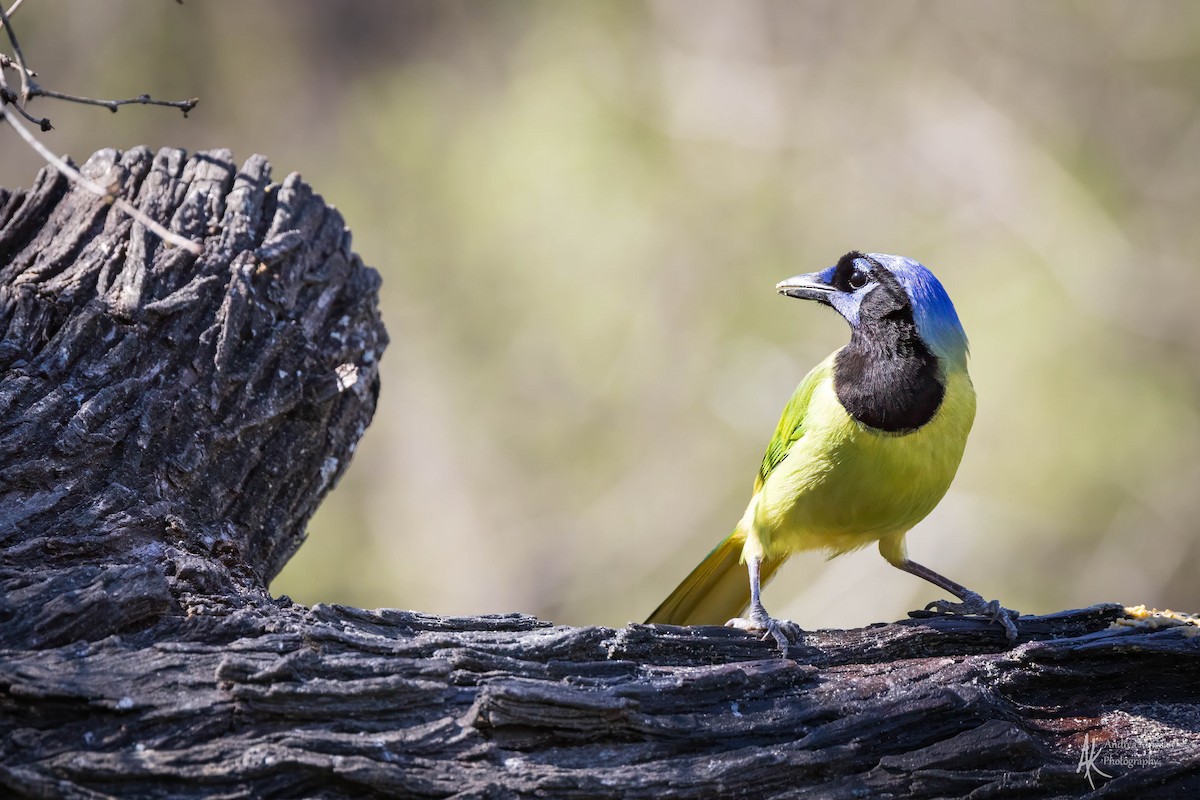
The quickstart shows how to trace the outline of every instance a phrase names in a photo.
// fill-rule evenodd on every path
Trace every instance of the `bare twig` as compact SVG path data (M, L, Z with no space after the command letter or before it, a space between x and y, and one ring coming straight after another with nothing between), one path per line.
M107 100L71 95L35 86L31 92L30 97L40 96L89 105L96 105L104 107L115 113L120 106L133 104L154 105L177 108L181 110L185 116L193 109L198 102L198 98L192 98L182 101L170 101L156 100L146 93L135 98L116 100Z
M49 118L34 118L24 108L31 98L41 96L79 103L103 106L115 113L121 105L134 104L158 105L178 108L186 115L199 101L195 98L184 101L159 101L146 95L124 100L101 100L71 95L41 88L33 79L34 73L27 66L20 45L11 25L10 18L24 0L16 0L8 10L0 2L0 27L4 28L12 47L15 59L0 53L0 114L37 153L69 180L111 203L156 235L168 246L178 246L197 255L202 254L202 246L170 231L112 191L83 176L80 172L52 153L26 128L17 115L37 125L44 133L52 128ZM22 82L19 96L10 89L4 75L4 70L16 68Z
M8 13L0 3L0 20L12 45L16 62L19 69L21 80L21 105L27 102L31 88L35 86L31 78L31 74L25 63L21 48L9 21L9 11Z
M4 70L9 69L18 70L24 81L27 69L5 54L0 53L0 104L12 104L17 111L29 121L37 125L43 131L49 131L52 127L48 118L35 118L26 111L20 103L18 97L9 87ZM0 6L0 17L5 13L2 6Z
M10 57L4 53L0 52L0 85L8 86L3 78L3 70L8 69L16 71L18 68L17 63ZM39 76L35 70L29 69L29 74L33 77Z
M108 189L83 176L80 172L52 153L26 128L17 115L37 125L43 132L51 129L50 119L32 117L24 107L32 97L43 96L73 102L104 106L115 113L122 104L151 104L178 108L186 115L198 102L196 98L177 102L155 100L146 94L134 99L108 101L70 95L40 88L32 79L34 74L27 66L18 40L11 26L10 17L21 4L22 0L16 0L8 11L0 3L0 25L4 28L16 58L0 55L0 114L35 151L69 180L110 203L161 238L166 245L180 247L198 255L202 253L202 246L174 233ZM20 75L21 87L19 97L13 93L4 77L4 70L15 67Z
M0 104L4 104L13 108L30 122L38 126L41 131L45 132L54 129L48 117L37 118L29 114L17 100L16 96L9 88L6 81L0 75Z
M8 18L15 14L18 9L22 4L24 0L15 0L11 7L6 11ZM2 26L3 27L7 27L7 20Z
M115 100L106 100L74 95L42 88L33 78L38 74L29 68L9 20L11 15L23 0L18 0L7 12L0 4L0 27L4 28L12 45L16 58L11 58L5 54L0 54L0 99L12 104L21 115L44 131L53 129L49 118L38 118L31 115L25 108L30 99L44 97L83 104L102 106L115 113L121 105L140 104L179 108L186 117L198 102L198 97L180 101L170 101L156 100L146 93L135 98ZM19 95L12 93L3 77L3 69L15 69L21 77L21 89Z
M105 199L161 238L165 244L181 247L197 255L202 253L202 246L172 232L123 199L83 175L49 150L30 132L11 110L15 106L6 102L0 104L0 112L6 120L31 147L68 179L96 195Z

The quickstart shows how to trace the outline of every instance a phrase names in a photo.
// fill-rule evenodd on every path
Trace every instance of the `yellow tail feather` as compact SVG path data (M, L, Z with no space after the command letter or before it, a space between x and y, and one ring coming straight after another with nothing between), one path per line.
M741 553L745 538L743 531L736 530L714 548L708 555L649 617L646 623L660 623L680 625L722 625L731 618L741 616L749 606L750 592L747 573L741 566ZM763 559L761 566L761 585L765 586L783 562L783 558Z

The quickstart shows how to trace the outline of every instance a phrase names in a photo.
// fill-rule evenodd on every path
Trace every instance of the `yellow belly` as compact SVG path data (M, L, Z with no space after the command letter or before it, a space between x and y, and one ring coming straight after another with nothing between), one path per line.
M975 394L968 375L959 371L948 378L943 402L932 420L914 432L898 434L880 432L857 423L838 402L831 377L816 387L805 414L804 432L754 495L739 526L746 535L744 556L777 557L798 550L823 549L834 555L859 548L890 534L903 533L927 516L944 496L958 468L975 413Z

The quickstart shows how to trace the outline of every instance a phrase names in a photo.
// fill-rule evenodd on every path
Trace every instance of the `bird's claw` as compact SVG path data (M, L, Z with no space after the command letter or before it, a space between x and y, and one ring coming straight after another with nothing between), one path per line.
M998 600L986 601L976 592L968 592L960 602L941 600L930 602L924 609L939 612L937 613L987 617L991 622L999 624L1004 628L1008 641L1013 642L1017 639L1018 633L1015 621L1021 614L1017 611L1003 608Z
M789 647L798 641L802 633L802 629L795 623L790 620L773 618L765 614L759 615L752 614L749 618L731 618L725 625L753 634L761 634L760 640L765 641L773 639L778 646L784 659L788 657Z

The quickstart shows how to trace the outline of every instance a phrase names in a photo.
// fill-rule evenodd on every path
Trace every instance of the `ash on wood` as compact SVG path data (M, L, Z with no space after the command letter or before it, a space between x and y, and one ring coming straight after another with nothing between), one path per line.
M987 622L930 615L859 630L809 632L790 660L737 630L654 626L568 628L519 615L453 618L318 605L310 609L270 598L265 585L300 544L309 515L343 470L373 411L385 334L377 312L378 277L351 252L343 220L295 175L276 185L260 156L236 168L227 152L98 152L83 169L204 249L199 258L164 245L111 206L46 171L28 192L0 190L0 788L0 795L30 797L904 797L1077 797L1174 797L1200 793L1200 642L1194 625L1137 619L1115 604L1021 620L1017 647Z

